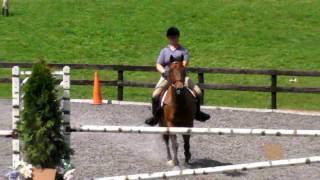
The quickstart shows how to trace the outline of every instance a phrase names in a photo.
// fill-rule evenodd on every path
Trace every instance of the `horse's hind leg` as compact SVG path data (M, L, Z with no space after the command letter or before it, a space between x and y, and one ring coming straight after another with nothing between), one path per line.
M167 153L167 157L168 163L171 162L172 158L169 145L169 135L163 135L163 137L166 147Z
M172 144L173 154L173 162L175 166L178 166L179 165L178 156L178 147L177 136L175 135L170 135L171 140Z
M191 157L190 148L190 135L183 135L184 144L184 148L185 162L186 163L188 164Z

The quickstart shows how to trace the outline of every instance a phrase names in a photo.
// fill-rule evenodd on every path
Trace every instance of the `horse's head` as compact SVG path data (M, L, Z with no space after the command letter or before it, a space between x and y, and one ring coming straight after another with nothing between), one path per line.
M175 88L176 92L178 95L181 94L182 90L184 89L184 85L186 74L186 70L184 66L183 65L183 55L179 58L175 58L172 56L170 56L170 63L169 78L168 78L171 85Z

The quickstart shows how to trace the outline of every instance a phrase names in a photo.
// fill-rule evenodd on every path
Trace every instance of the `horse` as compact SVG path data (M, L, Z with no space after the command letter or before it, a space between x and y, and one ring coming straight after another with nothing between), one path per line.
M196 100L191 90L188 89L185 85L186 70L183 64L183 56L179 59L171 57L170 58L170 66L168 78L169 86L165 94L163 102L163 110L162 115L160 119L159 126L162 127L193 127L193 121L195 117L196 113ZM163 137L166 147L168 164L170 165L179 166L178 156L177 158L178 148L177 135L173 134L164 134ZM182 135L184 142L184 147L185 163L188 164L191 157L190 148L190 135ZM171 155L169 143L170 138L172 145L173 156L173 160Z
M9 0L3 0L2 7L2 15L5 16L9 16Z

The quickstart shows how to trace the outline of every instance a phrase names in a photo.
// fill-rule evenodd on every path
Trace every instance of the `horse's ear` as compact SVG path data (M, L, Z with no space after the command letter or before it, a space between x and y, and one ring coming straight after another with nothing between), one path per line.
M181 55L181 61L185 60L184 59L184 55Z
M175 60L173 56L171 54L170 59L170 63L174 62Z

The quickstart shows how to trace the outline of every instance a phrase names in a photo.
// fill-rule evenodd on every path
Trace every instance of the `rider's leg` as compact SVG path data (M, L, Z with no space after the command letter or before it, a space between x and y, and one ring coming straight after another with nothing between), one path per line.
M210 119L210 115L205 113L201 111L200 106L201 108L201 102L202 92L199 86L194 84L193 83L189 77L186 77L185 83L189 88L195 92L197 101L197 106L196 115L195 119L199 121L205 121L209 119Z
M152 95L152 114L153 116L147 119L146 119L145 123L152 126L157 124L158 123L160 114L159 115L160 109L159 96L162 91L166 88L168 87L168 81L161 77L158 83L157 84L155 89Z

